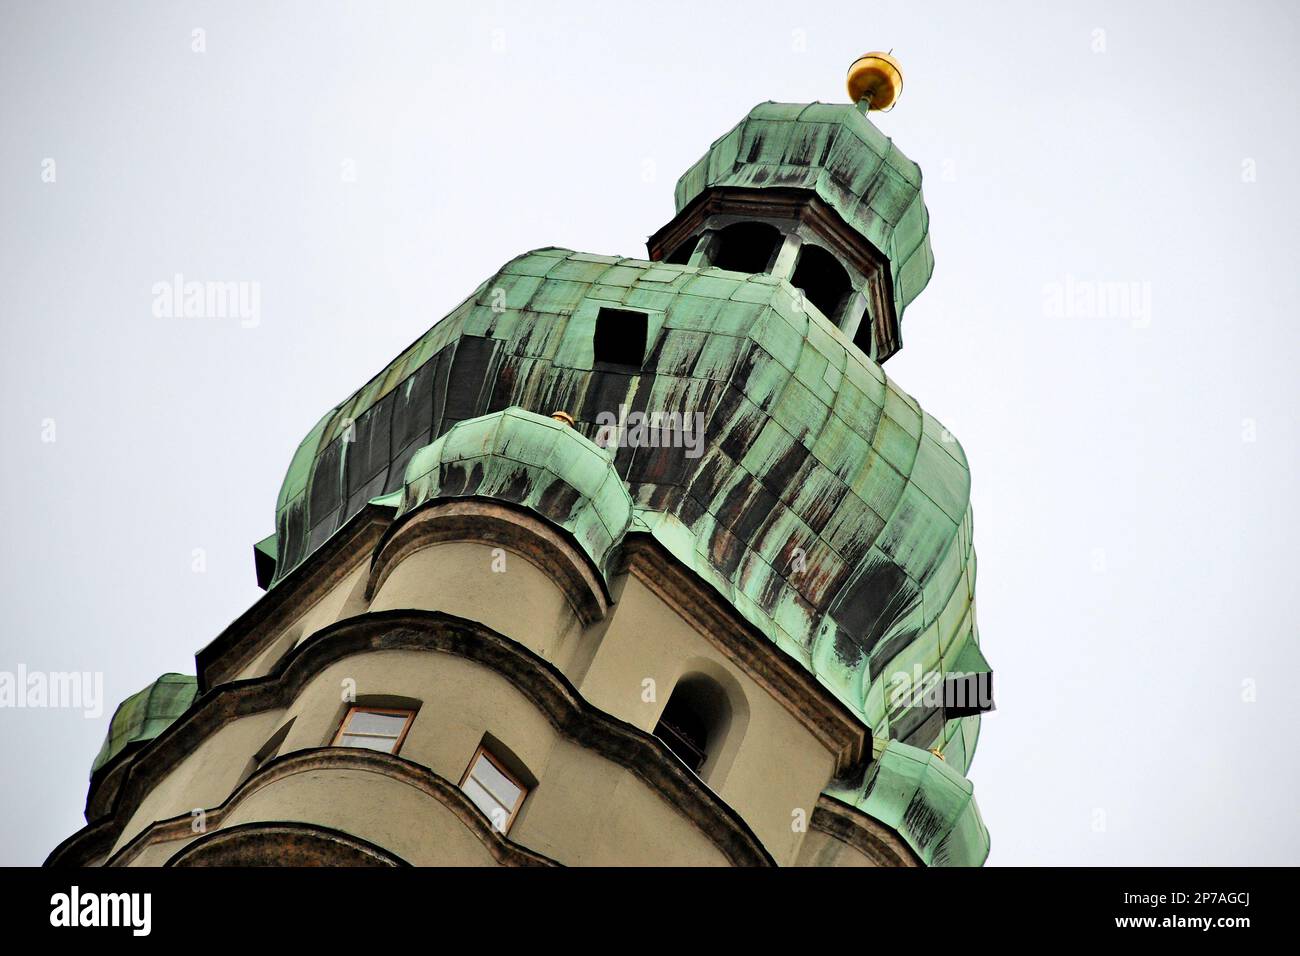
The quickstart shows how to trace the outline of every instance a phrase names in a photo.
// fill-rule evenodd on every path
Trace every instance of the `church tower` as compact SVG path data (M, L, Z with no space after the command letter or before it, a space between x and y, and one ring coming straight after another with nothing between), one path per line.
M870 122L869 111L891 107L903 84L896 61L871 53L850 68L848 104L759 104L677 181L675 217L651 236L646 260L543 247L513 258L373 378L319 420L293 454L277 502L275 532L254 547L256 575L267 593L196 655L196 676L167 674L119 706L91 772L85 826L51 853L49 865L981 865L990 844L966 776L992 686L974 620L975 564L967 461L957 441L882 369L902 344L901 318L934 269L919 168Z

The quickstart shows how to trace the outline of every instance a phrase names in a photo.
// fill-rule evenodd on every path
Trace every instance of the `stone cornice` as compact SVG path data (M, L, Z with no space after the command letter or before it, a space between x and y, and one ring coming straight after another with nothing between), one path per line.
M827 834L838 841L854 848L879 866L902 867L920 867L925 866L914 852L896 832L869 815L836 799L823 795L819 799L809 823L811 828Z
M407 867L411 865L399 857L367 841L331 828L293 822L261 822L242 824L205 834L182 849L163 866L169 867L316 866Z
M303 772L336 769L372 772L401 782L435 799L449 809L475 836L499 864L510 866L556 866L556 861L516 844L494 829L459 788L427 767L388 753L348 748L324 747L291 752L265 764L247 779L218 807L205 810L206 840L228 830L216 829L225 817L246 798L269 785ZM127 865L146 848L154 844L183 839L192 834L193 816L187 813L149 825L105 863L109 866Z
M851 264L867 281L867 293L872 302L873 328L878 348L878 361L883 362L900 349L899 325L895 311L891 273L888 259L843 219L841 215L814 191L808 189L771 187L757 188L724 186L709 188L694 199L671 220L648 239L647 246L651 260L660 261L690 236L700 230L709 217L719 215L796 220L808 226L829 246L830 250Z
M605 617L609 603L602 578L589 559L562 530L520 508L488 499L474 498L457 498L433 501L405 515L390 527L379 543L371 565L366 594L368 600L372 598L396 566L413 553L443 542L468 542L509 548L544 570L562 590L574 612L585 627Z
M759 633L716 593L648 534L628 535L622 554L622 569L633 575L778 701L836 756L832 777L848 774L871 754L870 730L816 681L810 672L779 650L767 637Z
M403 650L447 653L491 668L527 696L560 734L631 771L678 810L735 865L774 865L774 860L741 817L697 778L657 738L590 705L556 668L515 642L477 623L438 612L402 610L372 613L340 621L314 634L287 654L267 677L229 682L202 695L187 713L141 750L124 770L120 786L103 797L102 816L55 849L46 865L85 864L110 847L149 791L176 765L219 729L239 717L288 706L318 672L341 659L374 651Z
M236 619L211 642L196 654L199 694L230 680L250 663L277 634L350 574L364 555L372 551L391 524L394 509L370 503L326 541L319 549Z

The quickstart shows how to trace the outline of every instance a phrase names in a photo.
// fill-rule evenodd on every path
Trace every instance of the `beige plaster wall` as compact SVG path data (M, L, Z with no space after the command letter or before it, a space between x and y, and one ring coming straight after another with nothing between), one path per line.
M854 847L844 843L822 831L810 830L806 835L798 854L796 865L806 867L873 867L877 864Z
M369 554L359 559L347 576L287 625L278 629L274 637L256 658L238 673L237 679L249 679L263 676L273 670L277 662L295 646L318 631L340 619L362 613L367 610L364 594L366 580L369 572Z
M371 611L405 608L441 611L481 623L517 641L544 658L553 661L570 639L581 631L581 625L564 594L547 573L516 552L476 543L450 542L436 544L409 555L391 571L371 601Z
M739 812L780 864L794 863L803 834L794 826L796 809L810 817L819 795L830 778L834 764L833 755L785 707L637 579L627 575L617 583L617 604L580 686L581 693L596 706L647 731L653 731L678 679L691 672L729 675L739 687L749 711L742 739L724 743L737 747L726 766L701 768L706 783ZM647 700L646 680L654 681L654 700Z
M538 781L510 831L511 839L566 863L689 865L726 862L713 843L656 790L600 754L564 739L525 694L496 672L464 659L433 651L379 651L351 656L321 670L286 708L236 720L208 739L161 780L131 819L115 850L153 821L220 804L241 781L253 754L278 727L291 718L295 721L278 753L323 746L330 742L348 705L341 693L354 684L360 703L372 695L407 697L422 703L399 754L457 784L486 732L504 743ZM482 863L479 840L433 798L409 784L367 771L323 768L270 783L241 799L219 824L224 827L257 820L300 820L334 827L370 840L415 863L432 827L458 828L464 839L443 839L437 862Z
M557 665L595 707L650 733L680 678L701 673L726 688L738 719L700 772L705 783L740 814L780 865L855 865L860 852L795 824L809 819L834 766L834 756L791 711L633 575L612 582L614 603L606 619L584 630L562 592L544 571L514 552L506 551L504 572L493 572L494 548L476 543L445 542L414 552L391 570L368 610L433 609L481 622ZM457 784L485 732L503 742L540 782L512 826L511 839L567 864L724 864L714 844L637 775L559 735L527 695L493 670L439 652L381 651L356 655L322 669L285 707L236 720L213 735L162 778L127 824L116 850L151 822L221 804L247 775L250 759L278 727L294 722L278 753L329 745L347 708L346 696L413 699L422 703L400 755ZM432 798L399 781L358 779L358 771L335 770L270 785L244 800L222 823L286 819L320 823L356 834L415 862L433 827L456 827L468 841L446 838L443 862L479 862L486 851L467 829ZM288 626L240 676L264 676L293 645L337 620L366 612L363 592L370 565L368 552L340 583ZM149 849L138 862L158 862L162 851ZM336 784L340 796L331 804L328 789ZM183 845L175 840L163 859Z

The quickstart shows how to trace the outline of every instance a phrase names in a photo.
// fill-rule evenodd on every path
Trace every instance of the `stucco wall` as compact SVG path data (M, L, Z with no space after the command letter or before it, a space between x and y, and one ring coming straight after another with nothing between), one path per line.
M543 570L515 552L476 543L452 542L437 544L411 554L393 568L373 598L369 609L376 611L397 608L437 610L480 622L511 637L546 659L554 659L569 637L582 629L564 593Z
M819 795L832 774L833 756L785 707L635 578L627 575L617 583L613 617L579 689L596 706L647 731L653 731L677 681L686 673L724 671L737 682L748 706L748 721L733 757L718 776L711 775L708 763L702 768L706 782L745 819L780 864L793 864L803 833L794 827L794 811L801 810L810 818ZM654 680L654 700L645 700L645 680Z
M365 612L367 608L364 596L365 583L369 570L369 554L357 561L346 577L320 597L287 625L277 629L274 636L253 661L239 672L237 680L263 676L270 672L283 655L314 633L342 618Z
M505 744L539 782L512 826L510 839L566 863L689 865L726 863L718 848L668 801L632 772L598 753L563 738L527 696L496 672L474 662L436 651L379 651L351 656L320 670L287 708L239 718L212 736L161 780L134 815L114 850L119 849L150 822L219 805L240 782L253 754L284 721L295 720L279 754L326 745L332 739L347 706L341 694L354 685L360 702L375 694L420 700L419 712L398 755L426 767L456 785L486 732ZM261 820L302 820L337 828L371 841L413 862L472 865L491 861L478 838L429 796L384 774L325 768L277 780L243 797L219 823L220 828ZM457 830L457 839L439 838L436 854L424 847L435 825ZM156 862L157 852L136 859Z
M706 785L740 815L779 865L852 865L870 860L824 833L806 833L806 824L836 764L832 750L813 734L789 700L781 700L631 573L612 581L613 604L604 620L584 629L560 586L527 558L507 550L504 573L492 569L501 556L486 544L442 541L408 554L389 570L368 608L364 599L370 554L358 555L352 572L272 638L240 677L268 675L282 656L337 619L393 609L430 609L480 622L554 664L595 708L650 734L679 680L701 674L726 690L734 719L699 774ZM310 677L291 701L226 724L161 777L131 818L114 847L115 853L154 821L219 806L248 778L253 756L277 729L293 721L278 755L330 745L353 693L359 703L419 702L419 710L399 754L456 786L485 733L504 744L538 782L513 823L509 839L567 865L703 865L727 863L715 840L641 777L591 747L565 738L523 689L490 667L441 651L371 650L336 661ZM373 771L321 767L247 789L215 826L278 820L312 822L360 836L414 863L477 865L494 861L481 839L441 802L415 786ZM146 847L130 861L142 866L161 863L195 837L174 832L165 844Z

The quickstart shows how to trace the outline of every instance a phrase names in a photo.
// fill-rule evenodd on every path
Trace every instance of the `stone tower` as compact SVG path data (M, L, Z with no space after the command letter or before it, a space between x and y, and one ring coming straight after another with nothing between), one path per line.
M677 181L675 217L651 236L646 260L543 247L512 259L368 382L321 418L294 453L276 503L276 532L255 546L257 580L268 592L196 656L196 677L168 674L118 707L92 771L85 826L51 853L50 864L465 864L980 865L989 843L967 778L992 675L977 642L968 466L960 445L881 368L902 345L901 318L934 269L919 170L868 119L894 62L875 54L854 65L850 104L759 104Z

